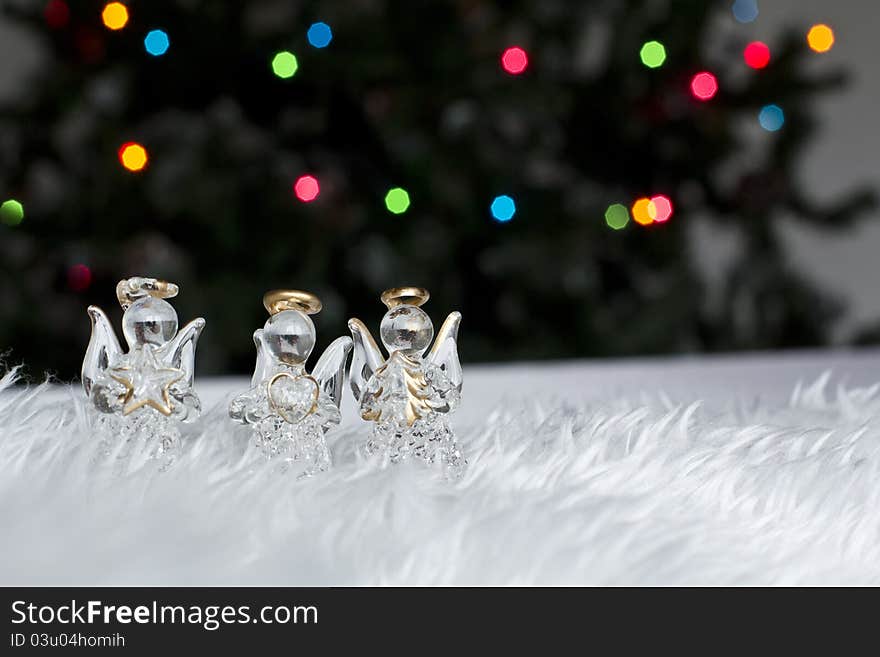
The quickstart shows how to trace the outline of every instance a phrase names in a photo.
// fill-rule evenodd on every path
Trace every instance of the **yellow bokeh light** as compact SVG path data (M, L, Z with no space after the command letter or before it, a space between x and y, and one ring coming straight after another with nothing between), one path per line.
M651 199L647 198L640 198L634 202L631 212L633 218L639 225L647 225L653 222L657 214L655 205Z
M119 159L123 166L130 171L140 171L145 167L148 161L148 155L146 150L142 145L135 143L127 143L119 150Z
M832 47L835 39L833 30L828 25L822 24L817 24L810 29L807 36L808 43L811 49L820 53L829 51Z
M127 24L129 17L128 11L126 6L119 2L110 2L104 8L102 12L102 20L104 25L111 30L120 30Z

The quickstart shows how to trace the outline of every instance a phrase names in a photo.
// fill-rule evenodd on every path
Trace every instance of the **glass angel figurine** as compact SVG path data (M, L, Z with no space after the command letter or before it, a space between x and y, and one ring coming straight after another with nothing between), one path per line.
M193 422L200 414L200 402L193 389L194 363L197 342L206 322L201 318L194 319L179 332L177 313L166 299L178 295L178 285L152 278L132 277L119 282L116 289L117 298L123 309L122 329L129 351L123 352L106 314L95 305L88 308L92 329L82 368L82 384L89 401L93 424L106 431L101 435L104 452L115 454L118 458L140 456L146 459L164 456L168 463L180 437L178 422Z
M294 290L275 290L266 293L262 302L270 315L263 328L256 330L254 334L257 356L250 390L232 400L229 407L229 415L234 421L252 426L256 443L268 458L278 458L284 471L293 470L301 476L309 476L329 468L331 460L325 437L326 432L340 423L340 405L346 364L352 345L350 337L340 337L330 344L317 362L310 376L304 366L313 349L316 336L315 327L309 315L319 312L322 307L320 300L310 293Z
M363 419L373 422L372 434L366 446L367 454L385 453L393 463L413 455L430 464L441 461L445 476L455 479L462 474L466 465L447 419L459 403L462 380L462 373L457 350L457 337L461 316L458 312L451 313L442 326L432 348L424 355L434 335L433 325L427 314L420 308L429 298L429 292L423 288L403 287L386 290L380 297L388 309L380 323L380 337L389 355L386 361L369 331L360 319L352 318L348 324L355 344L350 375L350 385Z

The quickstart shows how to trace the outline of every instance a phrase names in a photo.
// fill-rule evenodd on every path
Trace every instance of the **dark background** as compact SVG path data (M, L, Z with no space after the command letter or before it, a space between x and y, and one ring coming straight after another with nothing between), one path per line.
M418 283L432 290L427 309L437 323L453 308L463 311L461 354L465 361L579 357L786 348L875 341L875 317L863 317L841 335L840 321L851 314L852 298L830 290L790 256L791 229L830 240L857 230L875 204L869 178L842 160L826 167L853 173L846 186L806 182L801 170L821 129L822 101L845 92L856 62L838 54L848 41L844 30L831 53L815 55L804 42L810 24L831 20L815 11L820 2L798 3L768 28L764 8L755 23L739 24L726 1L394 2L205 2L127 2L132 17L124 29L112 33L100 23L101 2L69 2L69 20L50 26L43 2L4 2L4 24L24 28L40 56L11 84L0 107L0 201L15 197L26 209L21 225L0 224L0 346L36 374L48 369L67 379L77 374L89 332L85 306L97 302L118 322L114 283L130 275L158 276L181 284L175 304L182 323L199 314L209 321L199 347L199 373L249 372L253 362L252 331L264 322L261 294L273 286L309 289L323 298L325 309L316 319L320 348L343 331L352 314L375 326L384 311L377 296L387 286ZM603 219L607 206L660 192L672 198L676 213L664 224L611 230ZM139 174L121 168L116 151L128 140L145 144L151 163ZM698 102L688 93L690 76L705 69L717 75L721 91L709 102ZM760 37L774 54L769 68L754 72L742 62L744 44ZM279 48L296 52L300 70L288 81L274 77L269 62ZM500 53L512 44L528 51L530 67L518 77L500 68ZM668 60L656 70L639 63L639 47L650 38L664 42ZM760 129L757 113L768 102L784 107L787 123L774 134ZM168 31L172 48L161 58L145 54L142 37L153 27ZM297 201L291 187L303 173L318 177L322 192L313 204ZM509 223L494 222L488 207L498 193L516 198L518 212ZM402 216L388 213L382 198L395 185L407 188L413 204ZM324 50L309 46L305 32L316 19L331 24L335 40ZM858 4L859 24L870 24L879 11ZM20 51L7 48L6 74L11 77Z

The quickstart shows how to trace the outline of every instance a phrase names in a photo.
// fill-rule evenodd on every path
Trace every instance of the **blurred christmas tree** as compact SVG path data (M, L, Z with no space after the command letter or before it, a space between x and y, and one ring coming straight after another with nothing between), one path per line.
M253 361L250 333L266 319L259 298L270 287L297 287L314 291L326 301L317 323L322 344L345 330L345 318L357 314L374 326L384 310L376 297L384 287L416 283L432 290L428 310L436 318L455 308L463 312L462 355L467 360L589 356L826 344L836 305L793 273L785 261L776 231L783 215L838 230L872 203L871 193L858 192L829 207L818 207L796 181L795 165L816 128L810 97L840 85L844 76L808 74L804 26L772 43L770 65L753 71L742 58L750 30L734 20L729 2L544 0L540 2L282 1L131 1L103 12L103 2L52 0L48 3L6 2L6 15L30 26L45 45L47 58L17 101L0 109L0 194L22 204L7 206L0 232L0 342L37 372L47 368L67 377L77 373L88 332L85 304L114 308L114 282L137 273L179 282L181 321L203 314L209 322L199 352L199 372L248 371ZM694 250L711 247L692 237L698 220L726 226L741 247L711 301L697 270ZM748 64L763 64L759 47Z

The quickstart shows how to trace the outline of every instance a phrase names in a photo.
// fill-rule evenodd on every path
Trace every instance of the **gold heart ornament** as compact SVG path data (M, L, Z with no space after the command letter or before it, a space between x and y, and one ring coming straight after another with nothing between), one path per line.
M271 378L267 385L267 396L270 407L288 423L296 424L317 410L320 391L320 386L314 378L308 375L296 375L283 372L277 374Z

